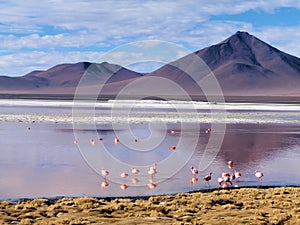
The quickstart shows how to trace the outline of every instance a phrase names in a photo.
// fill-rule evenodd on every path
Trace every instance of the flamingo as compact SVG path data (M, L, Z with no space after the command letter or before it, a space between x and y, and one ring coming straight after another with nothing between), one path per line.
M133 183L131 184L136 184L140 181L139 180L138 178L132 178L131 182Z
M228 188L230 183L231 186L232 185L232 181L231 183L230 179L224 180L224 177L220 177L219 179L218 177L218 183L220 188Z
M198 173L198 171L195 167L191 166L190 168L192 173L194 176L195 178Z
M148 189L154 189L158 186L157 185L156 183L150 183L148 184L147 185Z
M227 182L225 182L221 183L221 187L223 188L227 188L230 187L229 184L232 185L231 181Z
M222 184L224 181L222 177L219 177L221 178L217 178L219 179L217 180L220 187L222 186Z
M211 128L207 128L209 129L206 129L205 133L210 133L211 132Z
M230 179L230 174L226 172L222 172L222 177L224 181L228 181L226 180Z
M170 150L174 151L176 148L176 146L170 146Z
M114 140L115 144L119 143L120 139L119 141L119 138L115 137Z
M95 145L96 143L97 142L93 139L91 139L90 142L92 145Z
M209 175L207 175L203 177L203 181L208 183L209 188L210 187L210 183L209 182L211 179L212 172L210 172Z
M223 183L227 183L227 182L231 184L232 186L232 183L230 179L231 178L230 174L226 172L222 172L222 175Z
M140 170L136 168L132 168L131 172L133 173L131 174L139 174L140 172Z
M241 173L237 171L236 170L234 174L236 178L237 179L238 179L242 177Z
M102 169L101 172L102 176L106 179L107 176L109 175L109 171L105 169Z
M230 169L233 168L234 164L233 161L229 160L231 161L228 161L228 166Z
M109 186L109 184L106 180L101 183L101 188L103 189Z
M125 184L121 184L123 185L120 185L120 187L122 190L126 190L128 187L129 186Z
M261 186L262 181L262 177L265 175L260 171L257 171L256 169L255 174L255 175L258 179L259 186L260 184Z
M155 163L154 162L153 166L149 167L148 172L148 174L152 176L156 174L157 172L156 168L157 164Z
M123 178L126 178L130 175L128 173L122 172L120 176Z

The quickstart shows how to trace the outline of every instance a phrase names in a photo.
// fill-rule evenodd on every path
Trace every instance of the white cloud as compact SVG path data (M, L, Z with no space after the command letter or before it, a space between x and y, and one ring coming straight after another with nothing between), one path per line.
M300 8L300 0L273 0L272 2L257 0L242 1L238 0L200 1L195 0L177 1L172 0L154 1L128 1L118 0L114 1L106 0L68 0L64 1L56 0L48 1L42 0L38 3L34 0L19 1L12 0L10 1L0 1L0 13L1 17L0 30L0 74L23 74L34 68L40 68L45 69L57 63L72 62L83 60L96 60L91 55L96 56L100 54L96 51L101 47L113 47L133 41L144 40L161 40L178 43L188 46L193 50L198 50L221 41L239 30L246 30L281 49L295 55L300 56L299 33L299 27L266 27L262 29L253 27L251 23L220 21L210 21L209 19L212 15L231 14L238 14L251 9L272 12L278 7L288 6ZM79 52L81 47L89 47L89 53ZM127 57L137 57L135 54Z

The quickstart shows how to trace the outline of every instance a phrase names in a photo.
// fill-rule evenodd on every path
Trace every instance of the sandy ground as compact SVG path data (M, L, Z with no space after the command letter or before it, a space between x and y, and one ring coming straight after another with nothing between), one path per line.
M300 187L283 187L281 188L246 188L226 190L215 190L210 192L180 193L176 195L168 196L156 196L140 199L121 198L113 199L81 198L62 198L55 200L44 199L26 200L18 202L10 202L4 201L0 203L0 223L3 224L106 224L294 224L300 224Z

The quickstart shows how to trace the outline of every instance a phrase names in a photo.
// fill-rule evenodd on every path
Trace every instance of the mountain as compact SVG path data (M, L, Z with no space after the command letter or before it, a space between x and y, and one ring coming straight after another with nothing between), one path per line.
M300 59L294 56L284 53L246 32L239 32L238 32L220 43L198 51L194 53L203 60L214 74L222 89L224 95L249 96L259 95L263 96L276 95L300 95ZM172 79L187 89L193 85L188 75L181 70L173 67L173 65L178 65L182 64L183 58L162 67L148 75L151 76L163 76L168 79ZM194 62L192 53L190 56L185 56L185 62L189 62L191 66ZM197 89L190 91L197 93Z
M24 76L18 77L12 77L0 76L0 93L24 93L39 94L43 93L70 94L74 94L76 88L80 80L82 86L86 87L86 90L92 90L96 83L106 83L101 94L114 95L119 93L126 85L134 83L130 92L134 95L149 89L156 94L154 90L159 89L163 84L159 82L150 83L151 78L155 78L159 77L170 82L179 85L176 87L171 85L169 90L165 90L165 94L176 95L177 91L176 88L181 88L191 95L203 95L203 91L199 86L186 72L192 72L201 78L202 75L211 71L219 83L225 96L300 96L300 59L294 56L285 53L275 48L246 32L238 32L220 43L203 49L172 62L146 75L129 70L120 66L104 62L99 64L86 62L82 62L74 64L63 64L55 66L45 71L34 71ZM196 64L200 57L208 67L198 68ZM86 80L82 78L85 73L91 73L90 79ZM107 81L106 78L112 74L114 75Z
M111 83L122 81L133 78L139 78L142 74L129 70L118 65L112 64L106 62L100 63L79 62L75 64L63 64L57 65L45 71L34 71L20 77L14 77L0 76L0 93L18 93L41 94L74 94L76 88L79 82L86 72L90 72L93 67L97 72L97 77L112 77L106 82ZM94 85L94 81L93 79L89 85Z

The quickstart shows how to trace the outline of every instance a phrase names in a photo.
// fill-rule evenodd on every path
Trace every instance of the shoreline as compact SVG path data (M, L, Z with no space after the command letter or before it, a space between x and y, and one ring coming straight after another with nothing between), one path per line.
M271 96L261 96L216 96L215 97L211 96L214 99L220 99L223 103L223 97L226 103L266 103L289 104L300 104L300 95L289 95L275 96L277 95ZM74 94L41 94L43 93L38 94L20 93L0 93L0 99L4 99L35 100L74 100ZM144 98L142 99L152 100L163 100L163 101L167 100L184 101L189 100L203 102L208 102L207 97L202 95L190 95L190 98L188 99L178 96L165 96L166 99L161 99L163 98L153 96ZM102 95L97 98L98 101L107 101L116 99L116 95ZM141 99L139 96L121 96L123 97L118 96L118 100L132 100ZM84 96L77 96L77 100L92 100L96 97L91 95Z
M24 199L16 202L6 201L0 201L0 223L5 224L78 224L103 223L124 224L180 224L184 223L215 224L239 224L243 223L250 224L296 224L300 222L300 186L286 186L282 187L268 186L258 187L245 187L226 189L202 190L185 193L179 193L172 195L166 195L135 197L100 198L88 197L71 198L62 197L55 199Z

